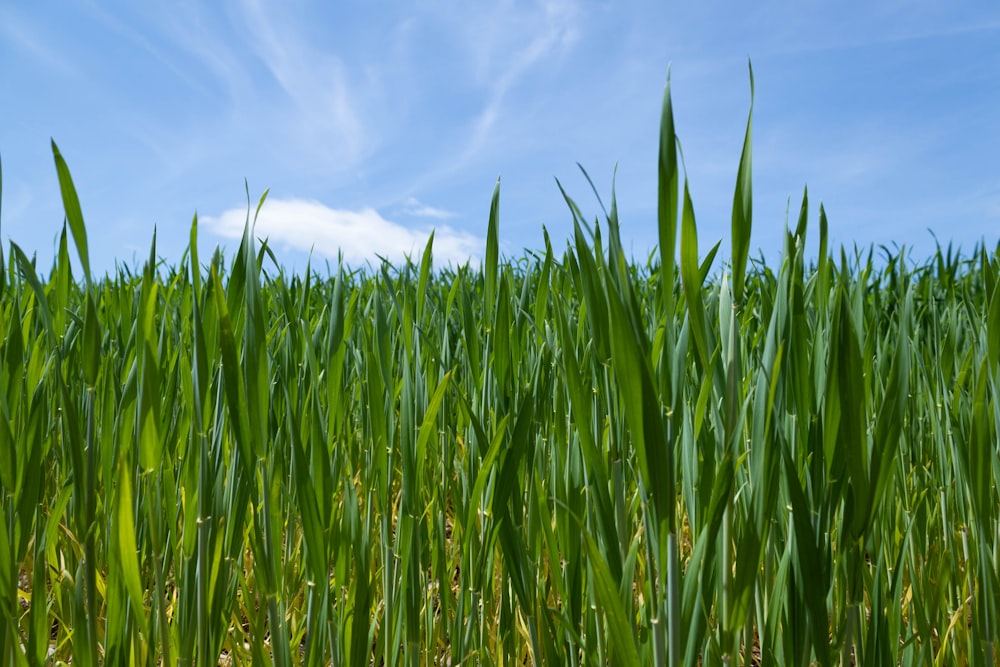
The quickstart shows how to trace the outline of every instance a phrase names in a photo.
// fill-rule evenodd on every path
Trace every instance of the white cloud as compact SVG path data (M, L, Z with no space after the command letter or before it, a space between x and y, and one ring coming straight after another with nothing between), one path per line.
M359 266L369 261L377 262L379 256L399 263L407 254L417 262L431 232L431 228L410 228L384 218L374 209L366 208L356 211L330 208L319 202L296 199L268 199L261 210L253 232L256 237L269 239L272 246L281 245L303 251L313 251L334 259L342 251L346 264ZM459 265L471 260L473 264L477 263L486 242L469 233L446 226L437 226L434 230L433 256L438 265L451 263ZM243 233L247 212L245 208L232 208L215 217L202 217L204 224L217 234L227 238L240 238Z
M422 217L438 219L442 220L457 217L456 213L443 209L434 207L427 205L413 197L409 197L406 201L403 213L416 217Z

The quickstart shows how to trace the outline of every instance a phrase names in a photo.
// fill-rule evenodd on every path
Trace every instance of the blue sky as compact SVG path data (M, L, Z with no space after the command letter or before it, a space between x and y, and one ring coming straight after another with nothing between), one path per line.
M809 187L814 248L818 202L825 203L834 244L907 244L921 258L934 251L929 231L970 251L980 239L995 247L1000 221L1000 5L962 2L809 2L705 3L548 1L284 2L226 0L219 2L7 2L0 6L0 157L3 169L2 242L13 240L49 267L63 217L49 141L54 138L72 169L88 228L92 261L100 270L142 265L156 226L158 255L174 263L185 250L192 216L198 212L202 256L217 245L234 249L246 215L245 178L254 204L264 189L271 189L257 228L288 268L336 260L339 250L352 265L419 252L434 227L436 263L481 257L492 189L501 178L501 243L508 257L542 245L543 224L559 248L571 234L571 218L553 179L558 178L590 217L601 210L575 163L582 163L607 199L615 166L624 244L639 259L655 246L657 131L669 65L677 130L682 143L703 252L720 239L726 257L733 189L750 99L747 58L755 72L753 254L778 257L789 201L794 225L804 185Z

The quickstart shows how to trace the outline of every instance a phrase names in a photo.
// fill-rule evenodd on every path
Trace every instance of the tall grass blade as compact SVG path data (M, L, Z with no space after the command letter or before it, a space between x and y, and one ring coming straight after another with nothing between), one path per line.
M751 93L751 106L748 116L743 148L738 168L732 213L732 267L734 300L741 305L743 301L746 269L752 224L752 126L754 87L752 63L748 62Z
M67 220L76 246L83 271L88 284L92 283L87 236L79 199L67 165L53 139L51 145Z

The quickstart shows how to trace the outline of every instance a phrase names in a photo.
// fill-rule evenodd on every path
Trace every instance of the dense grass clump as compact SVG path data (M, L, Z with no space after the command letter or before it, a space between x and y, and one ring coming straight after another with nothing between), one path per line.
M645 266L625 260L614 200L600 224L589 225L568 197L575 233L568 245L503 261L498 254L499 194L494 193L483 266L432 269L433 236L419 261L362 272L288 274L247 230L236 256L199 259L196 221L180 266L159 267L154 246L143 272L92 277L82 215L66 164L54 149L68 224L84 275L72 275L66 228L47 278L14 243L0 263L0 660L10 665L340 665L994 664L998 629L1000 353L1000 251L979 247L968 258L944 249L922 265L897 252L830 253L821 208L818 256L806 259L807 200L776 268L747 259L752 215L749 121L734 200L731 262L718 276L708 276L717 248L701 256L686 182L681 188L668 87L660 137L659 256Z

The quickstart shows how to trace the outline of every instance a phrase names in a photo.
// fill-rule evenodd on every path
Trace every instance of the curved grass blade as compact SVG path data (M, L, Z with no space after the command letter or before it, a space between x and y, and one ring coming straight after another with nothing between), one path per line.
M82 212L78 196L67 165L60 152L54 140L52 140L51 145L56 167L65 212L74 240L88 285L92 282L87 236Z

